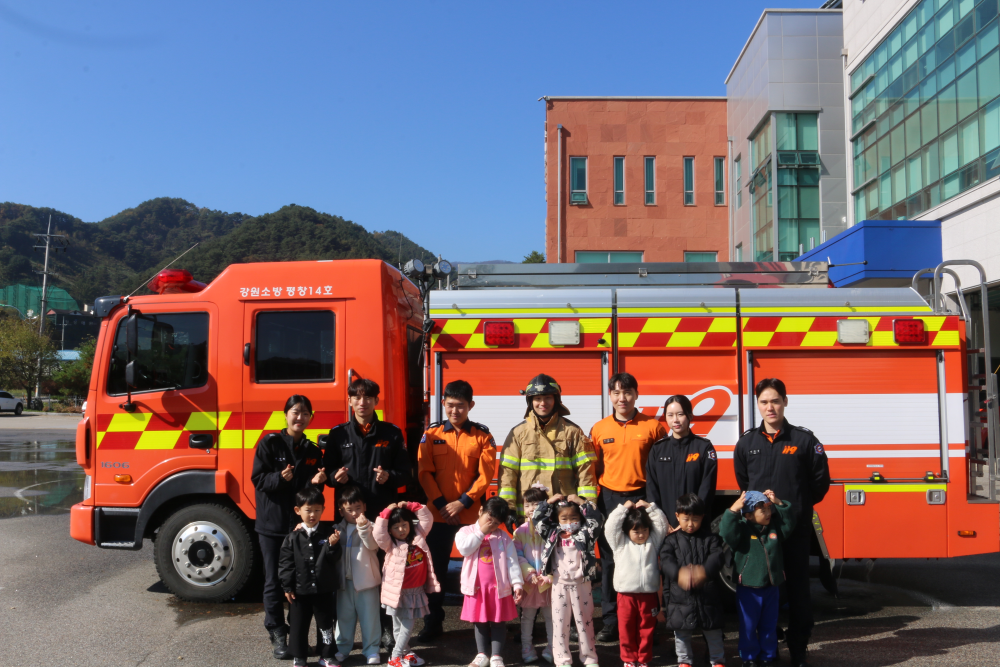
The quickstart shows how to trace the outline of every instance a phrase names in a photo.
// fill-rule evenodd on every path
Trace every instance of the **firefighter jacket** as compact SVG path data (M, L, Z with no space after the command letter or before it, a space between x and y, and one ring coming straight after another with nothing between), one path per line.
M418 467L418 479L428 499L428 504L435 522L445 522L439 511L449 502L460 501L465 508L459 515L460 524L468 525L477 521L481 500L493 480L496 467L496 447L493 437L484 425L468 420L458 429L449 421L433 423L424 433L419 445L417 457Z
M410 462L402 432L396 425L380 420L376 416L368 433L364 434L356 419L352 416L349 421L333 428L327 438L324 462L328 477L327 484L338 490L342 485L335 480L335 474L341 467L347 467L349 480L359 485L364 493L366 506L366 516L373 521L386 506L400 501L406 490L410 475ZM380 466L389 474L388 480L383 484L376 482L375 468Z
M791 425L785 420L782 427L772 442L764 433L764 424L745 432L737 443L734 453L734 472L740 490L773 490L778 498L789 501L795 508L799 518L799 532L800 536L810 529L813 506L823 500L831 484L827 455L822 445L811 431L805 428Z
M714 534L706 520L695 533L689 534L679 530L667 536L660 549L659 554L665 592L670 592L664 596L667 601L666 618L668 628L676 630L719 629L723 627L724 598L718 577L725 559L722 540ZM678 578L680 568L689 565L700 565L705 569L706 580L701 587L689 591L679 587Z
M571 536L574 544L582 555L585 580L594 581L599 577L596 567L597 560L595 552L595 545L600 534L603 518L599 510L587 501L579 507L583 520L579 529ZM549 504L543 501L538 506L531 520L536 532L546 541L542 554L543 574L552 575L555 568L556 547L561 540L558 516L558 506Z
M717 481L717 455L711 441L690 433L683 438L677 439L670 434L652 445L646 464L646 499L662 508L671 526L676 527L678 523L674 512L677 499L688 493L696 493L706 505L706 512L711 512Z
M293 511L295 494L309 484L322 465L323 453L314 443L304 437L297 445L284 428L280 433L273 433L266 436L257 444L250 478L255 488L255 503L256 515L255 528L258 533L278 537L286 536L298 520ZM293 478L287 481L280 474L289 464L293 465Z
M600 486L621 493L632 493L642 491L646 484L646 461L652 444L667 435L663 426L656 418L643 414L638 409L632 418L624 422L618 421L615 415L610 415L592 426L590 434L597 458L597 478Z
M596 481L593 473L594 453L592 444L579 427L560 414L554 414L547 424L543 426L534 413L530 414L510 431L501 452L500 465L499 496L508 502L511 508L523 513L522 492L537 482L547 486L550 495L559 494L567 495L574 494L586 499L594 499L597 494Z
M769 525L763 526L748 522L742 514L728 509L723 513L718 534L730 548L733 554L733 583L756 588L781 585L785 580L782 543L787 540L797 526L795 509L790 502L782 500L780 505L775 504Z
M339 542L331 547L328 540L334 529L331 524L318 524L311 535L304 528L290 532L285 538L280 549L278 571L283 591L300 595L312 595L336 591L338 586L337 564L341 557L342 548Z

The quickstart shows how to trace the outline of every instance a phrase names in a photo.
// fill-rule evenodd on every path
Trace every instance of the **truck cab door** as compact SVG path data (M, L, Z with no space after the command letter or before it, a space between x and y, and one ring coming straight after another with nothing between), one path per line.
M249 477L257 445L264 436L280 431L286 426L283 408L291 395L304 395L310 400L314 413L305 437L317 444L333 427L347 421L347 371L345 367L346 309L344 300L304 300L300 301L245 301L243 329L243 445L245 474ZM328 498L323 520L332 520L335 512L332 489L327 489ZM243 485L248 501L255 505L255 491L252 483Z
M95 498L98 505L137 506L155 485L172 474L187 470L214 470L217 466L218 427L217 346L217 309L210 303L182 304L142 305L141 311L133 309L135 344L135 355L130 357L126 346L129 312L123 308L108 326L114 337L95 366L99 374L99 384L97 413ZM131 404L128 404L127 365L132 362Z

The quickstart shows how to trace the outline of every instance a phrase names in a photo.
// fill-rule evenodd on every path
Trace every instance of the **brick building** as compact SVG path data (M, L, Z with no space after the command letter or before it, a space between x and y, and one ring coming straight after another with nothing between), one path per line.
M725 97L545 97L546 258L550 262L648 262L729 261L730 229L728 202L729 168L727 132L727 103Z

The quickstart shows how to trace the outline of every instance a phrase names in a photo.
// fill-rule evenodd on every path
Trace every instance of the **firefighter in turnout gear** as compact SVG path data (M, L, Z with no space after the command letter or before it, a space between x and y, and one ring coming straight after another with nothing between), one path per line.
M566 418L570 411L561 402L561 389L554 378L541 374L533 378L524 392L527 404L524 421L513 428L508 435L501 451L499 481L499 496L520 514L523 510L522 492L536 482L545 485L551 494L576 495L585 500L593 501L597 494L594 464L596 457L592 443L580 427Z
M790 425L783 415L788 402L785 385L780 379L767 378L758 382L755 388L757 407L763 418L760 426L747 431L739 440L734 451L734 471L740 490L772 489L776 495L798 509L799 520L792 534L783 544L784 566L789 613L789 626L786 636L792 666L799 667L806 665L806 652L813 625L810 594L809 561L811 546L813 506L823 500L830 487L830 475L827 456L822 445L809 429Z

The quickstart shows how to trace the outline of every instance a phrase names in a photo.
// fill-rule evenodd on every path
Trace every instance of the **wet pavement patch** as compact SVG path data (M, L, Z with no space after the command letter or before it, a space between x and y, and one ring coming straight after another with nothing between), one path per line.
M76 462L75 445L73 439L54 439L30 440L23 437L12 438L0 432L0 519L23 516L61 514L68 512L72 505L83 500L84 472Z

